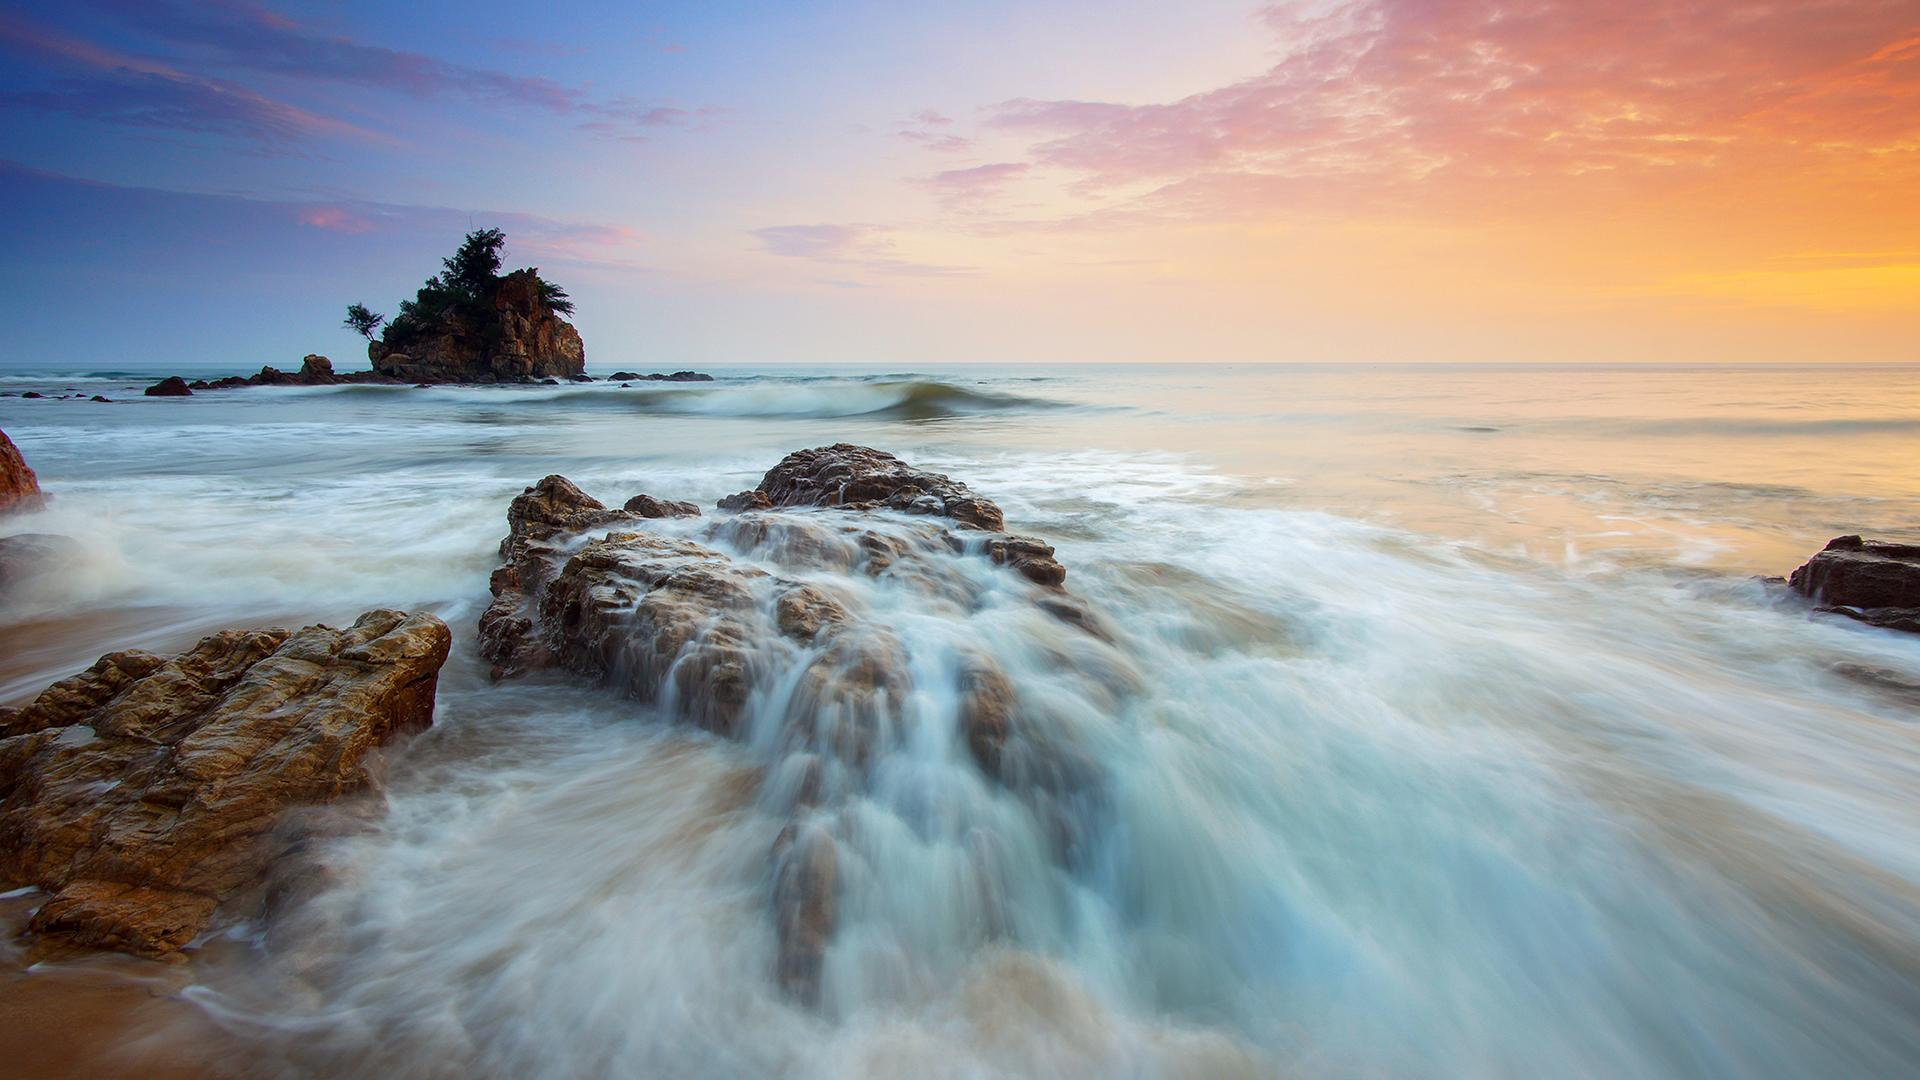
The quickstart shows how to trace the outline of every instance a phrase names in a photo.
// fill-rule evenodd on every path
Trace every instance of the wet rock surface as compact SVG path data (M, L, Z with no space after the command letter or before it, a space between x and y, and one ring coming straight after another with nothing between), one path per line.
M1836 538L1788 577L1789 587L1814 601L1819 610L1836 612L1873 625L1920 633L1920 546L1863 539L1855 534Z
M1028 805L1048 824L1054 859L1070 868L1085 856L1085 832L1103 804L1102 777L1066 721L1039 702L1024 701L992 652L966 640L917 634L911 611L934 608L984 632L1005 622L1060 640L1051 654L1060 678L1123 686L1104 664L1123 668L1083 605L1061 587L1066 575L1048 544L999 532L1001 508L957 482L869 448L842 445L790 454L751 492L724 500L718 517L666 516L659 499L639 495L614 510L560 476L548 476L513 500L490 605L480 622L481 646L499 678L556 666L616 689L674 720L747 742L762 754L768 771L761 802L787 822L771 853L768 882L779 949L774 978L796 1001L817 1002L844 892L850 806L919 738L950 740L952 754Z
M27 464L23 456L4 431L0 431L0 513L38 509L44 500L35 472Z
M206 928L218 908L261 884L279 847L271 836L288 808L330 801L368 787L367 754L396 734L430 725L438 673L448 654L450 632L430 614L376 609L348 628L231 630L212 635L178 657L135 651L106 654L85 672L54 684L26 706L0 709L0 879L39 886L50 894L27 928L43 944L109 949L158 958L174 957Z
M144 389L144 396L155 397L179 397L190 396L193 392L184 379L178 376L170 376Z

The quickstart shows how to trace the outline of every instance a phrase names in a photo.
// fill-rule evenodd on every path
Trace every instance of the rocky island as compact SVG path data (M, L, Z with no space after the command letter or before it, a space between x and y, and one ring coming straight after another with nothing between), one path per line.
M470 232L439 273L431 276L391 320L360 303L349 305L344 325L368 338L369 371L336 372L329 357L309 353L296 373L267 366L255 375L191 381L177 375L146 388L147 397L185 397L199 391L255 386L311 386L349 383L430 384L473 384L593 381L585 372L585 346L578 331L567 319L575 309L566 291L531 267L501 274L505 233L493 228ZM684 370L662 374L615 373L611 381L712 381L711 375Z

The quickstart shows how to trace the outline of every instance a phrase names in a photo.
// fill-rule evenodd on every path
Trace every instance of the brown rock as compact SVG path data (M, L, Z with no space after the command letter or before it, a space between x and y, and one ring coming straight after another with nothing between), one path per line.
M369 358L376 372L390 378L417 383L512 382L549 377L566 378L584 374L584 345L577 330L542 298L536 269L528 268L500 278L484 311L477 313L454 308L434 318L403 316L392 323L383 341L370 343Z
M767 473L758 487L775 507L808 506L880 506L901 511L946 516L966 527L998 532L1004 525L1001 508L944 475L913 468L889 453L845 443L791 453Z
M623 509L640 517L652 519L672 517L700 517L699 507L692 502L660 500L644 493L633 497L625 503Z
M731 513L698 523L696 539L648 533L646 521L677 505L643 495L614 511L559 476L547 477L515 498L491 587L495 600L481 619L481 645L500 678L543 665L563 667L660 707L668 718L741 737L750 702L776 703L781 714L754 718L755 725L778 724L773 741L783 772L773 808L791 816L773 853L772 906L779 947L776 978L794 999L814 1003L838 915L838 857L831 812L873 782L873 765L905 739L905 710L916 696L915 673L949 670L946 658L920 658L886 627L863 621L857 605L814 580L822 572L864 574L917 591L931 604L983 612L1004 601L964 561L985 557L1041 586L1025 592L1036 606L1071 624L1092 629L1091 613L1061 587L1066 572L1043 541L999 533L1000 510L962 485L867 448L842 445L788 456L757 488L721 501ZM950 690L959 696L959 735L983 773L1028 800L1049 825L1059 859L1087 857L1086 809L1102 796L1099 769L1043 712L1023 712L1012 682L987 656L966 657ZM822 514L779 510L816 505L854 512ZM926 515L906 520L864 513L880 509ZM1090 677L1115 686L1124 682L1103 669Z
M4 432L0 430L0 513L38 509L45 502L35 473L26 463L23 456Z
M1788 577L1790 587L1813 600L1821 610L1839 613L1874 625L1920 633L1920 546L1861 539L1858 535L1837 537Z
M168 377L144 390L145 396L167 397L190 396L193 392L182 378L178 376Z
M308 354L303 359L302 367L298 375L299 381L309 385L322 385L332 383L335 379L332 363L328 357L316 354Z
M35 884L52 894L28 928L47 940L166 958L176 954L204 928L217 907L259 883L274 853L267 836L288 806L336 799L369 784L365 755L396 733L430 725L437 674L447 655L451 634L435 616L382 610L366 613L347 631L322 627L221 632L174 658L139 652L109 653L86 672L55 684L24 708L0 709L0 877Z

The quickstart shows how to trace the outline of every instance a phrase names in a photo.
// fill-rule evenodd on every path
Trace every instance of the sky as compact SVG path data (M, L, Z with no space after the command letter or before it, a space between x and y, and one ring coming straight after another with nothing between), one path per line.
M353 368L364 345L339 323L349 301L392 312L472 227L502 227L511 266L533 265L574 294L590 366L1003 362L1851 362L1920 360L1920 0L1656 3L1639 0L1332 0L1271 4L1201 0L528 4L67 0L0 4L0 368L294 366L311 351Z

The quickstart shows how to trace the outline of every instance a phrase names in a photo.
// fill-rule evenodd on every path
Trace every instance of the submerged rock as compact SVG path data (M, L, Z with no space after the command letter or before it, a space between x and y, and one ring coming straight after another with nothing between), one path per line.
M28 465L23 456L4 431L0 431L0 513L38 509L45 501L35 473Z
M144 392L145 396L166 397L189 396L193 393L184 379L178 376L170 376L146 388Z
M344 631L325 627L224 631L171 658L139 651L109 653L80 675L56 683L25 707L0 709L0 877L41 887L51 894L27 928L45 941L166 958L176 955L204 929L220 905L260 883L275 853L269 835L286 808L338 798L370 784L364 757L396 733L426 728L432 721L437 674L448 654L450 631L433 615L376 609Z
M871 581L889 594L903 589L911 606L961 619L1039 618L1080 643L1061 652L1058 676L1110 687L1120 682L1110 670L1076 671L1075 650L1106 650L1089 611L1060 587L1066 573L1043 542L1000 534L1001 508L947 477L913 468L889 454L845 444L788 455L754 490L721 502L731 513L712 519L693 518L694 508L642 495L613 510L560 476L548 476L512 501L492 602L480 621L481 647L499 677L558 666L654 705L671 718L771 750L766 802L789 821L770 855L769 886L779 950L774 977L793 998L815 1002L840 905L842 808L874 782L875 769L907 744L910 714L934 700L951 700L954 746L988 779L1017 793L1046 823L1062 863L1085 857L1084 810L1102 786L1099 770L1043 708L1023 701L1014 684L986 651L902 634L840 582Z
M27 587L34 579L59 572L72 562L79 547L70 537L55 534L23 533L0 537L0 601Z
M1842 614L1873 625L1920 633L1920 546L1863 539L1855 534L1836 538L1788 577L1789 587L1813 600L1820 610Z

